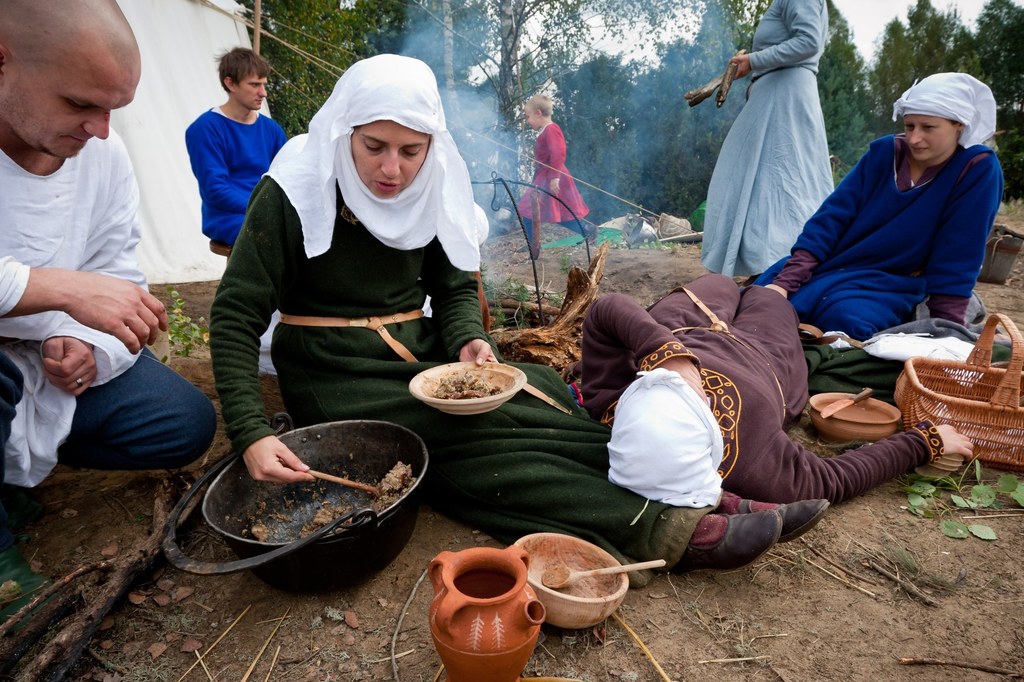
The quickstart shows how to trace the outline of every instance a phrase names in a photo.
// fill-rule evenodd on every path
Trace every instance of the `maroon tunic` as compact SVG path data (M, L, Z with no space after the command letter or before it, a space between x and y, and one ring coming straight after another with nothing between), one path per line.
M555 194L575 213L575 217L582 218L588 214L589 210L579 193L566 165L566 145L563 133L558 124L550 123L542 131L536 140L535 155L537 166L532 183L551 193L551 180L559 178L559 191ZM559 223L573 220L573 215L558 201L546 193L536 191L531 188L523 196L519 204L519 211L524 218L537 219L533 216L532 195L536 193L539 199L541 215L540 222Z
M686 287L728 327L728 331L711 331L709 318L683 290L676 290L646 310L627 295L606 294L592 305L583 326L583 402L593 418L611 424L617 400L639 372L652 370L672 356L686 356L700 368L704 388L723 434L724 454L720 469L725 490L755 500L784 503L804 499L826 498L834 503L849 499L938 456L942 441L929 423L875 443L825 459L789 439L785 431L800 417L808 398L806 365L797 332L797 317L792 307L780 294L757 286L740 290L729 277L709 273Z

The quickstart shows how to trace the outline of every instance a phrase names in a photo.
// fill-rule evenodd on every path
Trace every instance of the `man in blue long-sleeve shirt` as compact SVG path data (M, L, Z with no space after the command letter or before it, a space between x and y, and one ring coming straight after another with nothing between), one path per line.
M232 246L240 230L251 192L287 139L284 131L275 121L259 113L266 96L266 84L270 65L250 49L236 47L219 58L219 77L228 97L227 103L202 113L186 130L185 139L193 172L198 181L202 203L202 232L211 239Z

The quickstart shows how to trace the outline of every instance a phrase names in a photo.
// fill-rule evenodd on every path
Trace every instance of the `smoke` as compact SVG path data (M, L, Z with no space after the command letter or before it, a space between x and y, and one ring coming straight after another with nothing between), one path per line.
M718 109L711 100L691 110L681 96L720 73L735 49L733 28L727 23L717 2L701 3L690 15L676 17L679 26L666 26L668 38L661 43L654 32L638 28L610 54L597 49L606 45L584 45L573 55L562 55L559 69L538 70L535 55L524 44L519 69L524 100L544 86L555 97L554 119L565 132L568 150L567 163L592 214L587 218L596 224L630 213L641 212L651 218L663 212L686 218L702 203L722 141L742 102L745 82L737 83L724 108ZM441 19L418 5L409 7L409 31L404 35L401 52L429 63L437 76L450 129L470 170L478 203L486 209L495 232L507 229L508 225L496 225L496 216L513 208L503 188L492 183L494 177L526 183L532 178L535 135L524 126L521 117L509 122L501 113L493 79L496 47L486 43L493 30L489 17L468 15L466 5L460 3L450 46L452 68L445 70L445 29ZM523 189L516 186L516 200Z

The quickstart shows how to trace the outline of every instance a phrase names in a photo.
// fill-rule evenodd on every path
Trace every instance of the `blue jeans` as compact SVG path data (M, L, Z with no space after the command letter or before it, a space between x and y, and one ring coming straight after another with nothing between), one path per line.
M216 427L216 414L210 401L201 391L159 360L146 348L132 368L108 383L88 389L78 397L70 435L57 451L60 463L82 468L127 470L175 468L187 465L202 455L212 442Z
M202 455L212 442L216 427L216 414L210 400L199 390L145 349L133 367L108 383L89 388L78 397L70 434L57 452L60 463L82 468L127 470L173 468L187 465ZM10 400L8 359L0 354L0 436L5 444L9 436L14 402ZM13 538L7 526L7 515L0 505L0 551L11 545ZM0 484L3 480L3 465L0 457ZM9 366L17 374L20 396L20 375L15 367Z
M23 378L19 370L9 359L6 355L0 352L0 485L4 477L4 462L3 451L10 436L12 422L16 412L15 407L22 395ZM7 525L8 517L7 513L0 502L0 553L14 545L14 537Z

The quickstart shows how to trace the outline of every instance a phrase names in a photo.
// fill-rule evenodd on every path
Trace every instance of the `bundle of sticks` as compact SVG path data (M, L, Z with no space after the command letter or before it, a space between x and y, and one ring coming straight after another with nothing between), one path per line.
M724 103L732 84L735 79L738 65L730 61L727 65L724 72L701 87L689 91L684 94L684 98L692 108L709 97L718 90L716 97L716 105L720 108ZM740 49L735 56L745 54L746 49Z

